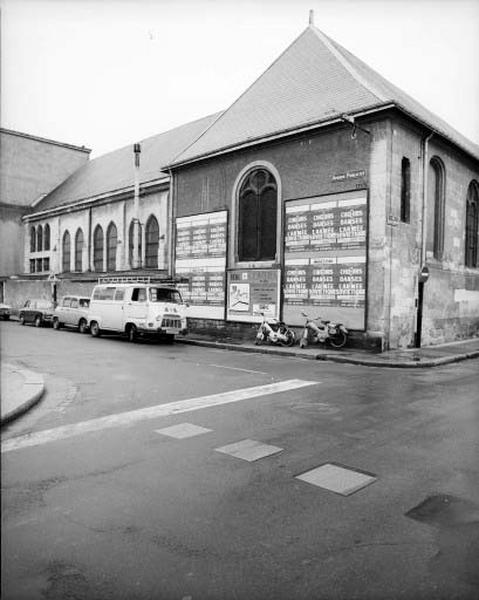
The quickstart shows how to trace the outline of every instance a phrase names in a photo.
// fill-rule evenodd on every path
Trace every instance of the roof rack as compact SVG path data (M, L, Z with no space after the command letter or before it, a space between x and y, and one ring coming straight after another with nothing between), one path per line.
M150 277L99 277L98 280L98 284L105 283L150 283L151 279Z

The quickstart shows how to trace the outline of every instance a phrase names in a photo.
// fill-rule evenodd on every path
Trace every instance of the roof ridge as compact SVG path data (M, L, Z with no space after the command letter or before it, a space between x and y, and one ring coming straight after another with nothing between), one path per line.
M220 115L194 140L177 155L174 160L170 161L170 165L174 165L177 160L192 146L198 141L235 105L239 102L242 97L246 95L249 91L281 58L299 39L311 27L308 26L289 44L267 68L258 75L255 79Z
M391 100L385 96L373 85L359 73L356 69L333 43L323 32L313 25L310 25L311 30L315 33L320 40L357 82L365 88L373 95L377 97L380 101L385 102Z

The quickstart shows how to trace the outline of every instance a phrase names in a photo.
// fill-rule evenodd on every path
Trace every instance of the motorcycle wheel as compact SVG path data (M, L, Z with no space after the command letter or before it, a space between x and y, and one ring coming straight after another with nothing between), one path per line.
M282 345L287 346L292 346L295 344L296 338L294 331L290 330L288 330L284 332L286 339L286 340L281 342Z
M302 336L299 343L300 348L306 348L308 345L308 339L303 336Z
M338 349L342 348L346 344L347 338L346 334L342 331L340 330L336 330L335 334L331 335L330 334L329 341L330 344L333 348Z

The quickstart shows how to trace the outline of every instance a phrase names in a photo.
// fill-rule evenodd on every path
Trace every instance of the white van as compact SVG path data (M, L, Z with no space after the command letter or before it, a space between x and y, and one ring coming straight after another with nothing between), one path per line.
M175 288L158 283L128 282L118 282L105 280L99 280L92 293L88 314L88 324L92 336L99 337L103 331L126 334L129 340L133 342L140 336L145 336L161 338L168 341L173 341L175 336L180 333L186 333L186 311L187 305L183 303L180 292Z

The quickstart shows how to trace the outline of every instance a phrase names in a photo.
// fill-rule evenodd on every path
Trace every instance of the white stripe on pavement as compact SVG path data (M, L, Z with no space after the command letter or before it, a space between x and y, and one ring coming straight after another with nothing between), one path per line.
M236 402L244 400L314 385L321 382L292 379L285 381L226 392L163 404L103 417L11 438L1 443L1 452L3 453L28 447L40 445L100 430L129 425L148 419L173 415Z

